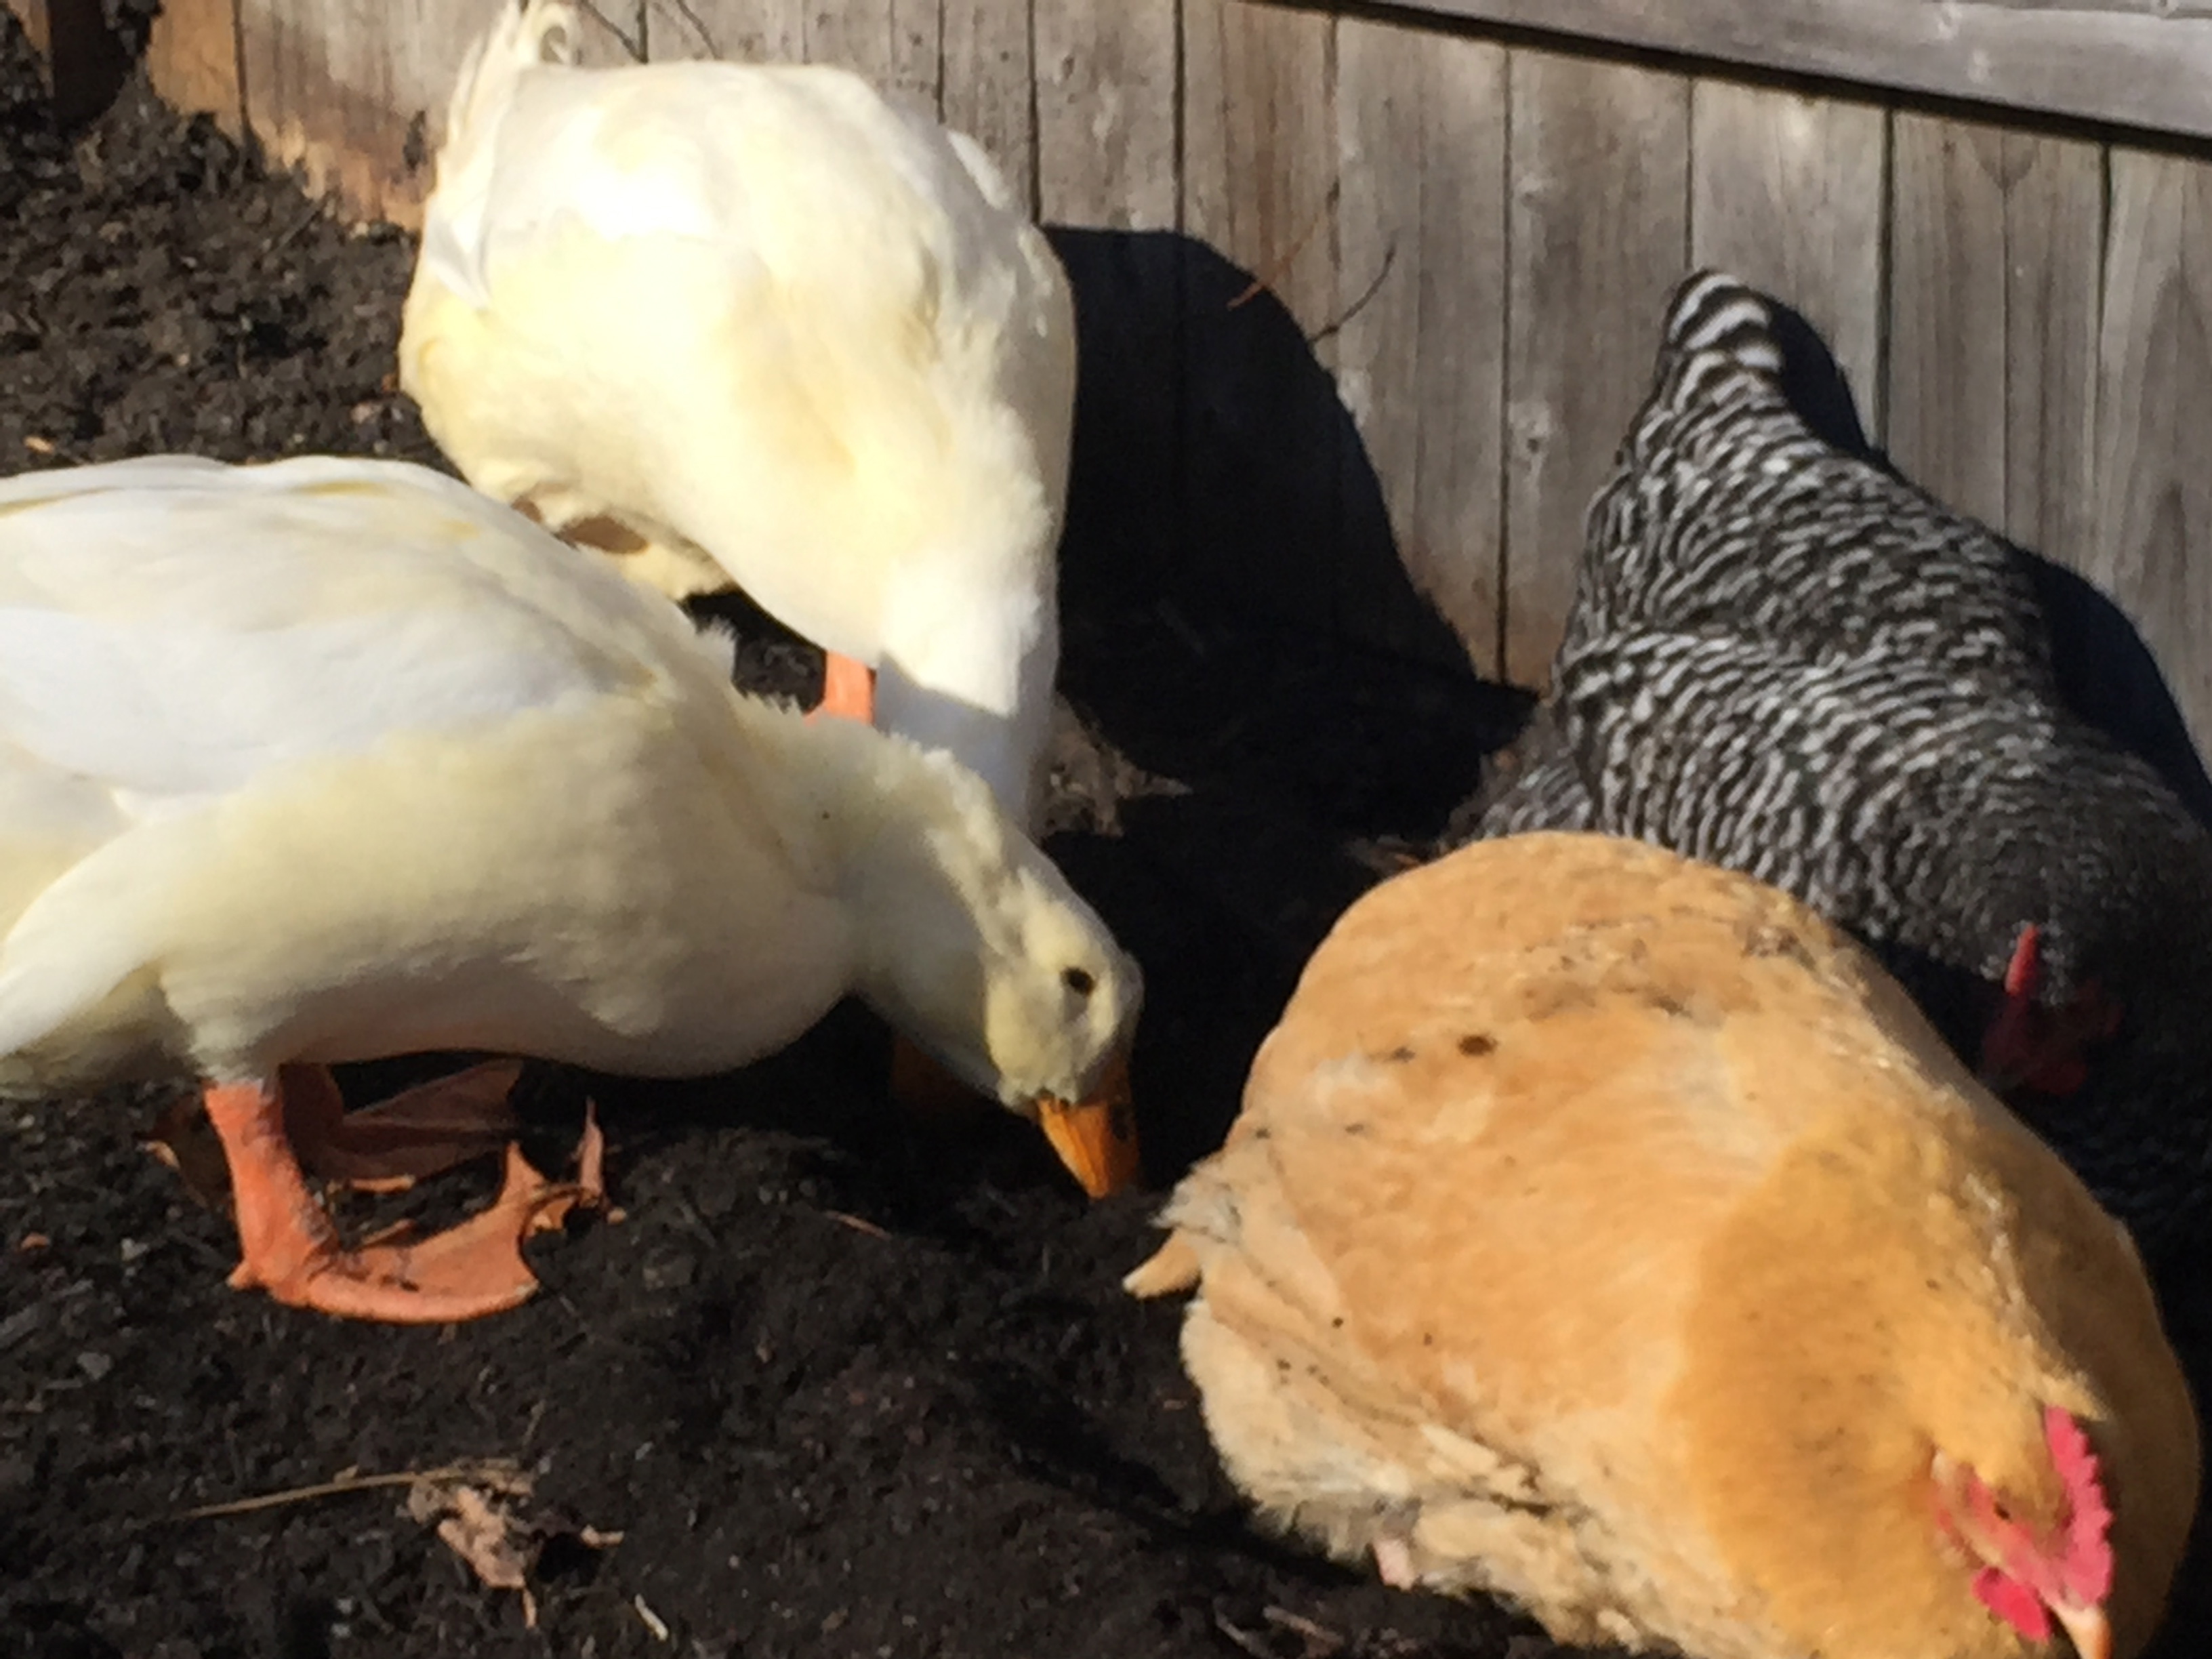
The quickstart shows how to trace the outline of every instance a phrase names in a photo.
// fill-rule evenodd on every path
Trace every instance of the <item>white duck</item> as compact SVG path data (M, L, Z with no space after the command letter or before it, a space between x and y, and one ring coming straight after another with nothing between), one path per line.
M1075 373L1073 301L1057 258L981 148L834 67L684 62L592 70L574 67L576 18L565 4L507 0L459 76L405 316L399 374L434 438L472 483L578 540L617 553L628 574L676 598L734 585L830 655L824 706L951 751L984 778L1016 821L1031 825L1058 653L1055 556L1066 490Z
M726 642L459 482L404 464L308 458L253 469L171 457L0 480L0 1091L40 1097L149 1073L196 1073L231 1166L244 1258L237 1277L289 1302L365 1317L442 1320L494 1310L529 1293L512 1237L458 1250L342 1249L305 1187L283 1133L284 1079L328 1085L298 1067L428 1049L476 1048L647 1076L712 1074L788 1042L848 992L859 994L962 1079L1043 1125L1094 1192L1131 1172L1125 1107L1109 1103L1140 999L1139 973L1056 870L957 763L848 721L813 722L733 690Z

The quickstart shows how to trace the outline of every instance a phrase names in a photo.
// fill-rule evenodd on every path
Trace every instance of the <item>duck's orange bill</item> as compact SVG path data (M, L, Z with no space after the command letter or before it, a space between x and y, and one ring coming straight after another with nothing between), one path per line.
M1091 1199L1103 1198L1135 1182L1140 1173L1140 1156L1125 1053L1111 1057L1096 1090L1084 1101L1074 1103L1047 1097L1040 1104L1040 1125L1056 1153Z

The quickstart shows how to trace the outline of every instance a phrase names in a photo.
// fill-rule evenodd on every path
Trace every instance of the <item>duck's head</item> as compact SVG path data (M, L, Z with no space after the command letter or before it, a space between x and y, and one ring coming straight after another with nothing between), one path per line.
M853 906L864 934L859 990L888 1020L957 1078L1039 1125L1087 1193L1100 1197L1135 1180L1138 1152L1126 1067L1142 998L1141 970L1044 854L1007 820L981 780L948 757L892 739L895 780L878 793Z

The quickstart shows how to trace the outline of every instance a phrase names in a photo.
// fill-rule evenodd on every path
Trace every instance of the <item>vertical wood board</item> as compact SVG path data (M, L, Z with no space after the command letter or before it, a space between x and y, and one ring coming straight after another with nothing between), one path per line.
M1607 477L1620 439L1646 392L1665 299L1684 272L1688 254L1689 84L1679 74L1518 48L1510 53L1510 177L1506 430L1505 674L1516 684L1543 685L1572 599L1589 501Z
M2008 266L2002 132L1902 112L1894 122L1893 258L1887 367L1891 407L1887 447L1904 473L1955 508L1993 525L2002 525L2007 497L2008 321L2005 301Z
M1503 510L1503 406L1506 299L1506 52L1493 44L1345 17L1339 24L1337 101L1340 191L1338 219L1340 280L1345 316L1337 345L1338 385L1364 443L1346 446L1346 559L1358 562L1363 548L1362 494L1379 488L1398 560L1480 672L1497 672L1500 645ZM1376 570L1353 568L1341 600L1349 627L1366 642L1414 653L1433 631L1407 592L1377 580Z
M944 0L940 40L941 114L945 124L973 137L998 164L1017 203L1032 215L1036 211L1036 147L1030 0Z
M2212 739L2212 173L2192 161L2114 147L2110 154L2112 216L2106 237L2103 324L2100 345L2096 533L2085 570L2129 613L2157 657L2201 752Z
M1178 0L1032 0L1038 216L1049 224L1075 294L1079 343L1076 430L1062 562L1063 592L1163 591L1184 567L1181 538L1184 465L1180 420L1184 332L1184 246L1176 229L1178 216Z
M1048 221L1117 229L1158 230L1175 228L1178 211L1178 18L1176 0L1033 0L1038 195L1041 216Z
M222 130L234 138L243 131L244 101L240 79L237 0L164 0L150 30L146 50L146 66L151 86L166 102L184 114L210 113Z
M2095 144L1900 112L1894 121L1893 269L1889 286L1888 380L1891 406L1887 449L1902 471L1949 504L1998 528L2027 547L2080 569L2089 556L2096 499L2094 439L2104 179L2102 152Z
M2006 275L2006 500L2002 523L2009 536L2049 557L2086 573L2091 560L2098 509L2097 431L2106 203L2106 160L2102 147L2091 142L2009 131L2004 137L2008 262Z
M645 15L647 55L653 61L714 58L757 63L800 62L805 58L807 0L648 0Z
M1792 304L1820 331L1847 377L1863 422L1877 439L1884 429L1879 358L1886 147L1884 111L1874 104L1700 79L1693 86L1691 133L1691 264L1723 269Z
M902 95L933 114L939 111L940 9L937 0L815 0L805 13L805 55L808 62L835 64L854 70L885 93Z
M462 58L497 14L493 4L458 4L447 0L322 0L310 11L291 0L237 0L240 90L247 122L279 165L301 167L313 191L336 193L358 216L386 218L414 228L433 179L432 159L443 134L447 106ZM586 15L579 43L585 62L626 61L628 55L605 24ZM598 7L602 16L627 26L629 39L639 39L638 0Z
M1249 605L1324 631L1336 629L1340 447L1349 425L1328 374L1339 301L1334 231L1336 149L1332 83L1333 17L1238 0L1184 0L1182 226L1187 234L1182 434L1185 475L1184 527L1194 573Z

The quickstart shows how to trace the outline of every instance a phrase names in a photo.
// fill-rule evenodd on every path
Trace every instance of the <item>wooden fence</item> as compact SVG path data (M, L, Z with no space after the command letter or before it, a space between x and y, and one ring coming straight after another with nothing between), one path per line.
M1233 0L598 0L591 51L597 61L715 55L836 60L906 90L986 143L1057 232L1085 315L1085 381L1075 515L1120 558L1245 585L1260 600L1399 649L1434 652L1443 635L1408 594L1369 577L1401 560L1482 672L1538 684L1571 594L1583 512L1645 382L1663 297L1691 264L1725 265L1792 300L1827 335L1874 432L1905 471L1950 501L2089 576L2136 618L2202 742L2212 735L2212 7L2179 0L1444 0L1389 8ZM492 0L170 0L151 54L157 81L175 101L246 125L362 210L407 220L418 207L451 72Z

